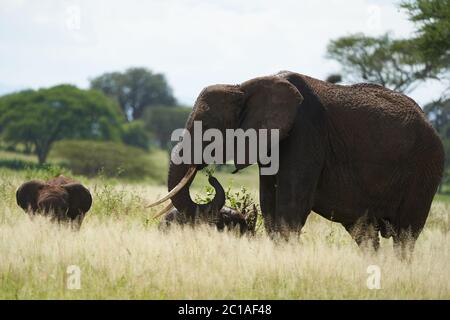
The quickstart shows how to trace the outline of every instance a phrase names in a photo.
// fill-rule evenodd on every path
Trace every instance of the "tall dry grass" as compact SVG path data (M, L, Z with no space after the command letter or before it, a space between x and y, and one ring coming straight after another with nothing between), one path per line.
M0 215L0 299L66 298L73 299L109 298L142 299L258 299L262 298L273 299L374 299L383 298L394 299L429 298L450 299L449 205L443 202L435 202L427 226L418 241L412 263L401 262L394 257L391 241L383 240L380 252L375 255L362 253L341 226L312 214L300 237L286 242L273 242L261 231L254 237L238 237L230 232L218 232L209 227L189 228L175 228L167 232L159 231L149 212L143 209L143 204L157 197L165 188L127 185L109 186L101 181L94 181L89 186L94 193L95 204L78 233L51 223L44 218L30 219L14 204L14 190L24 177L4 174L0 181L0 200L2 204ZM366 286L368 265L379 265L381 272L381 290L371 290ZM69 265L78 265L81 271L81 290L69 290L67 285Z

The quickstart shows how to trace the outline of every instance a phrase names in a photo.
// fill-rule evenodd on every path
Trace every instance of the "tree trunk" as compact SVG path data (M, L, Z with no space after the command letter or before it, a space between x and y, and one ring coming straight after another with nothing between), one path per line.
M40 165L45 164L49 149L49 146L40 147L37 143L35 146L36 153L38 157L38 162Z
M32 153L32 147L33 147L32 143L27 142L26 144L25 142L25 146L24 153L29 155L30 154Z

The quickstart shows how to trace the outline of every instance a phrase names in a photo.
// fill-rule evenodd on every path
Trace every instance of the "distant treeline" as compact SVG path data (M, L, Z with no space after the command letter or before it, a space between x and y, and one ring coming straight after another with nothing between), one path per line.
M163 74L156 74L144 68L131 68L122 73L118 72L106 73L91 80L90 90L83 90L71 85L64 84L37 90L25 90L0 97L0 128L1 140L5 148L30 154L36 154L40 164L45 162L50 151L55 142L70 139L120 142L127 145L147 150L153 146L168 148L170 140L170 134L174 129L183 127L192 108L178 105Z
M178 104L164 75L144 68L130 68L122 72L112 72L103 74L90 80L90 89L83 90L71 85L63 85L37 90L27 90L0 97L0 144L5 148L30 154L36 154L40 164L44 164L55 142L62 140L94 140L96 146L103 141L111 142L106 150L118 148L117 154L133 154L133 151L125 152L122 146L126 145L146 151L154 147L169 149L171 131L184 126L191 109ZM331 40L327 47L326 57L340 63L341 70L330 75L327 80L334 83L343 81L347 83L364 82L377 83L397 91L409 93L427 80L434 79L448 86L439 98L423 106L426 114L440 135L446 150L446 170L445 181L450 180L450 0L405 0L400 3L401 10L405 11L416 28L411 38L395 38L389 33L376 37L358 33ZM89 146L82 143L75 143L72 147ZM113 158L114 150L109 151L113 154L105 158ZM77 169L84 167L78 162ZM60 152L60 157L69 157ZM10 166L20 165L9 163Z

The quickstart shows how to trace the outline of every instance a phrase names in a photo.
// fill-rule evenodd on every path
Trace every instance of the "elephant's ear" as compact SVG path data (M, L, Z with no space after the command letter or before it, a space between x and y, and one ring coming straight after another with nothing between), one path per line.
M89 190L82 185L78 183L67 184L62 186L67 192L69 196L69 210L72 214L77 215L81 213L86 213L90 208L92 204L92 198Z
M245 100L241 117L241 123L240 127L245 130L250 128L259 129L279 129L280 139L285 138L291 129L298 109L303 100L303 96L299 92L296 87L284 79L276 76L269 76L252 79L241 84L241 90L244 92Z
M28 211L31 207L31 210L35 211L38 209L37 202L38 196L40 191L45 187L45 183L36 180L32 180L21 185L16 192L16 199L17 203L23 210Z

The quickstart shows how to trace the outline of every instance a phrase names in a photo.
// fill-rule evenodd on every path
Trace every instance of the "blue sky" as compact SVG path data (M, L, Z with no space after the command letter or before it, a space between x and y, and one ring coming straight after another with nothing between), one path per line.
M71 83L83 88L88 86L88 79L105 72L125 69L131 66L144 66L158 72L165 73L178 100L185 104L192 104L203 87L216 83L238 83L254 77L274 73L280 70L290 70L323 79L330 73L339 71L339 64L324 58L325 48L330 39L356 32L378 35L388 31L399 37L408 37L414 30L403 11L398 10L397 1L353 0L285 0L272 1L256 0L203 1L191 0L141 1L134 0L114 1L0 0L0 94L18 89L46 87L60 83ZM421 105L439 96L443 86L439 83L431 81L422 85L411 94Z

